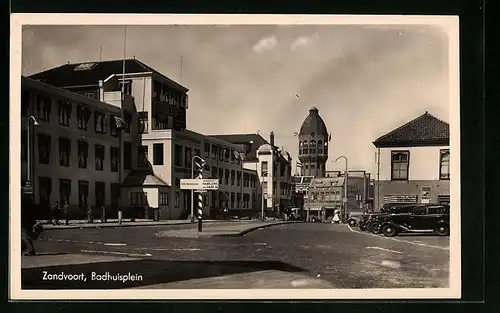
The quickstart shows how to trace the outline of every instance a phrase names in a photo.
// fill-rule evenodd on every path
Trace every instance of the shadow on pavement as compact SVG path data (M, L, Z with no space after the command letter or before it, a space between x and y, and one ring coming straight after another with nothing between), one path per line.
M289 272L305 272L305 270L279 261L173 261L151 260L133 260L131 261L123 261L77 264L22 269L22 289L116 289L129 288L202 278L214 277L233 274L248 273L267 270L275 270ZM55 279L48 279L49 274L80 275L78 280L71 280L58 275L63 280ZM98 279L99 275L108 277L108 280ZM143 280L137 280L139 274Z

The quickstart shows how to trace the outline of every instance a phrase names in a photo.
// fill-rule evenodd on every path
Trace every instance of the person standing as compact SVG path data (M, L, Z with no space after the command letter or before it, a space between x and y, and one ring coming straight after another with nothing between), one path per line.
M65 219L65 225L69 225L69 206L66 200L65 202L64 200L63 211Z
M22 251L25 256L32 256L36 255L36 254L33 242L34 238L33 230L37 222L36 217L34 213L32 201L28 200L24 200L21 205L21 238L23 247Z
M57 201L55 201L52 207L53 225L59 225L60 211L59 202Z

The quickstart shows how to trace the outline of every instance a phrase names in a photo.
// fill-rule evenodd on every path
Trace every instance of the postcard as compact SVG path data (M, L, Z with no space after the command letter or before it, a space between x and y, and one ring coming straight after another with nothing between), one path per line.
M420 299L461 298L461 286L459 42L458 16L281 15L13 14L11 19L10 188L10 296L12 300L147 299Z

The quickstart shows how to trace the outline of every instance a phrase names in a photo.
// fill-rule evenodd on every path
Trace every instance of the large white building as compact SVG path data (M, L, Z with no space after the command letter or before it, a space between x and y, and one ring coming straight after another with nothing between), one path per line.
M449 125L445 122L438 119L427 112L424 114L373 141L376 151L376 163L377 173L375 183L375 208L380 207L383 203L394 202L429 203L450 203L450 159L449 136Z
M76 168L76 163L66 170L54 162L33 167L33 177L52 178L50 183L42 179L43 183L49 186L44 189L35 188L35 202L47 204L62 198L55 191L55 181L67 177L76 170L78 179L88 184L75 182L67 202L81 210L89 204L113 206L112 213L119 207L124 208L125 216L152 217L152 208L159 208L161 219L173 219L186 218L191 212L191 191L180 189L180 179L191 177L192 157L198 155L207 162L204 177L219 179L219 190L204 193L204 215L215 217L226 207L234 215L253 215L262 208L262 189L259 182L273 183L273 188L265 189L264 208L281 212L290 196L291 160L289 154L272 145L272 149L258 148L269 143L261 137L253 142L236 142L219 138L225 136L208 136L187 130L186 113L188 106L188 89L136 59L68 64L44 71L23 79L23 86L29 89L43 88L54 104L62 97L66 97L74 112L78 112L79 102L86 104L89 112L103 111L105 115L84 113L88 123L107 123L94 132L73 127L67 127L68 135L74 141L85 138L96 152L95 162L113 162L113 169L118 166L118 170L111 170L105 173L98 170ZM65 109L49 110L50 120L40 122L36 129L51 134L62 134L57 122L57 114L65 113ZM113 115L123 118L122 128L118 129L114 123ZM70 114L71 124L80 125L80 115ZM81 190L87 190L84 202L77 189L82 184ZM266 165L269 171L267 176L261 175ZM53 143L52 154L58 154ZM78 143L71 145L76 149ZM116 160L116 153L121 156ZM44 151L42 146L37 150ZM101 145L105 151L103 156Z

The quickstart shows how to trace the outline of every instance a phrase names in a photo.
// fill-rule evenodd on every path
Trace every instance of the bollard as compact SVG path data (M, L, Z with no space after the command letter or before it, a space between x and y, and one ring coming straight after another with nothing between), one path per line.
M121 224L122 224L123 215L123 211L120 209L118 212L118 223Z

